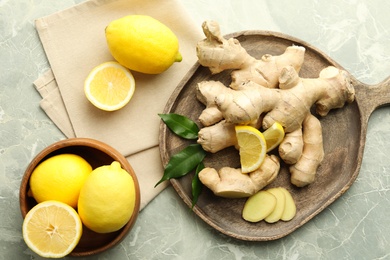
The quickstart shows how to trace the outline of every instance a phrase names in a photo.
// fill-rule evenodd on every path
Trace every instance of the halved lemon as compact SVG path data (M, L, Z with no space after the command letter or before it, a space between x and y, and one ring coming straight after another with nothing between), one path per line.
M267 145L267 152L271 151L272 150L278 146L282 141L284 139L285 133L283 128L281 124L277 122L275 122L272 126L264 131L263 134L264 137Z
M264 137L262 133L257 129L253 127L249 126L236 126L235 128L239 149L240 159L241 165L241 169L243 173L248 173L253 171L259 168L263 162L266 155L266 142Z
M36 205L27 213L23 223L23 236L24 240L30 249L42 257L53 258L60 258L69 254L77 246L82 234L82 223L78 214L72 207L64 203L56 201L46 201Z
M85 94L88 100L95 106L100 109L107 111L115 111L125 106L129 102L133 95L135 90L135 81L131 72L117 62L112 61L110 62L106 62L96 67L90 72L85 81L84 88Z

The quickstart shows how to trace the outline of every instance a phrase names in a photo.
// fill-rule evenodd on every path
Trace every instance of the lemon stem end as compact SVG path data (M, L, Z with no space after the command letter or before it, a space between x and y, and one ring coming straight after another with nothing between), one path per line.
M113 161L111 164L111 168L114 170L118 170L121 169L121 166L119 162L117 161Z
M182 60L182 56L180 52L178 52L175 58L175 62L181 62Z

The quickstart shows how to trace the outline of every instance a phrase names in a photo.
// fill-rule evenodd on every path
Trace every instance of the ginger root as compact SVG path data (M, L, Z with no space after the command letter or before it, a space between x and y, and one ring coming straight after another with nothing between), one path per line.
M303 123L303 150L301 155L298 161L293 165L289 168L291 175L291 183L298 187L302 187L308 185L314 181L317 169L322 161L324 156L323 144L322 135L322 130L320 122L317 118L310 114L305 119Z
M301 78L298 73L302 66L305 48L297 46L287 47L284 53L276 56L265 54L260 60L249 55L236 39L226 39L222 37L218 23L211 21L206 21L202 25L206 38L197 44L197 55L200 64L209 68L212 74L219 73L225 70L232 70L231 75L232 81L229 87L218 81L202 81L197 84L197 99L206 106L199 118L204 127L198 132L198 143L202 145L204 150L215 153L229 146L238 146L234 129L235 125L254 125L258 128L268 129L276 121L284 127L285 137L278 149L280 158L286 163L290 165L291 181L295 186L302 187L314 181L316 172L324 156L321 125L318 119L312 115L312 107L319 116L326 116L331 109L340 108L353 101L355 92L348 73L332 66L323 69L319 74L319 78ZM223 168L218 171L211 168L205 168L199 175L201 182L211 189L216 195L227 197L244 197L255 192L269 184L271 174L266 172L273 172L280 167L278 156L267 156L262 166L256 171L245 175L239 169Z
M199 120L206 126L214 124L224 118L227 122L235 124L247 124L255 122L264 113L266 113L263 120L263 128L267 129L276 121L283 125L287 133L294 131L300 128L303 120L307 115L314 104L316 105L316 112L322 116L326 116L331 109L343 107L346 102L349 103L354 100L354 90L347 73L332 66L326 68L322 70L318 78L308 79L299 77L291 66L283 68L281 78L287 81L286 76L290 80L295 82L295 85L287 89L270 89L250 81L243 83L244 87L238 90L235 90L227 87L218 81L204 81L197 84L198 98L202 96L201 102L207 106L200 116ZM212 120L203 120L205 110L208 115L218 113L218 119ZM212 109L214 113L208 112ZM203 100L207 98L208 102Z
M296 85L288 89L269 89L250 81L246 83L245 89L239 90L234 90L226 87L222 92L216 93L215 100L216 105L222 113L224 119L228 122L236 124L248 124L258 119L261 114L266 113L263 120L263 128L266 129L271 126L274 122L278 122L283 125L287 133L295 130L301 128L303 120L310 112L311 106L316 105L316 111L319 115L324 116L332 109L342 107L346 102L351 103L354 98L354 90L346 72L331 66L321 70L319 78L313 79L299 78ZM284 70L290 73L294 70L290 67L286 67Z
M224 120L210 126L202 128L199 133L199 137L198 141L206 151L216 152L226 147L236 144L233 125L240 124L255 124L264 115L262 122L263 128L266 129L276 121L282 124L286 133L286 139L282 145L282 153L288 153L284 150L292 136L299 138L303 120L310 114L310 110L314 103L317 107L317 112L324 117L330 109L342 107L345 102L352 102L354 97L354 91L345 72L333 67L328 67L321 71L319 79L312 79L296 78L296 72L293 72L291 67L286 67L285 72L291 77L295 78L296 85L287 89L270 89L251 82L247 82L246 87L240 90L234 90L227 87L218 81L204 81L197 84L198 91L201 92L206 88L212 87L216 106L223 116ZM299 147L293 147L298 153L293 160L284 162L293 163L299 158ZM286 77L284 73L282 77ZM209 110L206 106L205 110Z
M302 129L303 128L299 128L289 133L286 133L284 138L282 142L280 144L278 150L280 156L283 161L288 164L294 164L298 161L302 154L304 142L303 144Z
M248 174L242 173L241 169L237 169L229 167L224 167L217 171L216 169L208 167L199 172L199 178L201 182L211 190L212 190L215 195L228 198L241 198L251 196L272 182L278 175L280 167L280 162L278 157L274 155L267 155L263 163L259 169Z
M297 46L289 46L282 55L274 56L267 54L263 55L260 59L256 59L248 54L246 50L240 44L237 40L232 38L227 40L222 37L219 26L215 21L205 21L202 26L206 39L197 43L197 55L199 63L204 66L209 68L212 74L215 74L225 70L232 69L231 75L232 81L229 88L236 89L243 87L245 82L250 81L257 83L268 88L277 88L279 83L279 76L283 68L287 66L293 67L295 71L299 72L304 60L305 47ZM198 87L197 98L201 102L207 107L199 117L199 121L205 126L209 126L218 122L224 118L215 103L215 93L218 93L219 86L214 84L210 83Z
M223 120L211 126L200 129L198 133L198 138L197 142L201 145L204 150L208 152L215 153L224 149L231 146L235 146L237 148L238 143L237 141L235 129L235 124L229 123Z
M247 53L247 51L242 47L237 39L231 38L226 40L221 34L219 24L214 21L206 21L201 25L206 38L198 43L196 48L198 60L201 65L208 67L213 74L230 69L236 70L231 73L232 81L230 87L234 89L239 88L243 82L252 81L263 86L270 88L276 88L278 85L278 79L281 69L286 66L292 66L298 73L304 60L305 47L295 46L288 47L284 53L279 56L273 56L269 54L265 54L261 59L256 59Z
M197 142L202 145L203 149L208 152L215 153L224 149L228 147L233 146L237 149L239 148L235 129L236 124L226 122L226 119L208 127L201 128L198 133L198 138ZM258 120L251 124L247 124L258 129L262 126L261 125L262 120Z

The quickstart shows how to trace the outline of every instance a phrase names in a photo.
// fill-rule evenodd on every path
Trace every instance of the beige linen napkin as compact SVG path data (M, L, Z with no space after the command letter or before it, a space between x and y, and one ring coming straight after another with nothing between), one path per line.
M122 153L129 161L133 167L139 180L141 189L141 209L148 204L168 183L154 188L155 183L162 177L163 171L160 159L158 144L158 135L160 119L157 114L162 112L167 101L174 89L196 61L195 47L197 42L204 37L201 31L201 25L194 24L186 11L178 0L90 0L65 10L36 20L36 28L50 64L51 69L33 83L43 98L40 104L42 108L52 120L67 137L84 137L93 138L104 142L112 146ZM162 74L156 75L149 75L133 72L136 82L136 88L133 98L127 106L118 111L112 112L101 111L92 106L85 97L83 90L83 83L89 72L99 64L113 59L107 47L104 31L109 22L130 14L140 14L149 15L159 20L168 26L178 37L183 61L175 64Z

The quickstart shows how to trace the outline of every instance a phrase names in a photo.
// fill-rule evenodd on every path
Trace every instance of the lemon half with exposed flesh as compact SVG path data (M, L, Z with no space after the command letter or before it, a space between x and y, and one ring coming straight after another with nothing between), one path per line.
M87 77L84 84L84 91L87 98L93 105L102 110L109 111L113 111L123 108L131 99L135 90L135 81L131 72L117 62L111 61L113 62L106 62L92 69L92 70Z
M72 252L80 240L82 233L82 223L75 209L64 203L56 201L46 201L36 205L27 213L23 223L22 231L24 240L30 249L42 257L53 258L60 258L65 256Z

